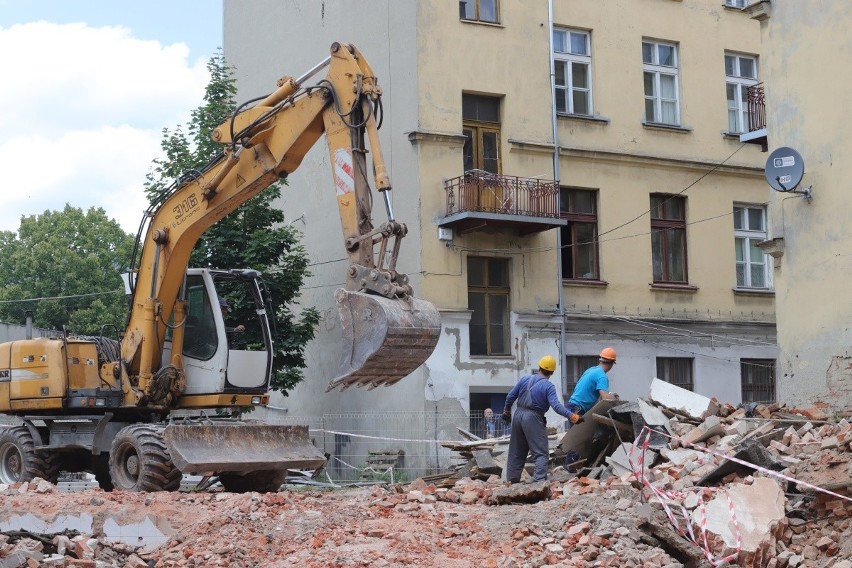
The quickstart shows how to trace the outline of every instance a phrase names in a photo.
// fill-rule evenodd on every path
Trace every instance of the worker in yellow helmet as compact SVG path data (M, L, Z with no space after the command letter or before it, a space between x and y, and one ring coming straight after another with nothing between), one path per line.
M547 479L549 453L545 414L551 406L558 414L570 419L572 413L560 402L554 385L549 379L556 369L556 361L553 356L547 355L540 359L537 373L521 377L508 395L503 413L503 420L511 423L511 429L506 470L506 479L513 484L519 482L528 454L532 455L535 465L533 481L542 481ZM511 408L517 399L517 407L513 418Z

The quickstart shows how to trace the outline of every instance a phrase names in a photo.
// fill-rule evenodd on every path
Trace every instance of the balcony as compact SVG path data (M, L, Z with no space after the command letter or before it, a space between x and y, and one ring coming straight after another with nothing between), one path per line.
M449 227L461 233L490 230L512 230L522 235L545 231L568 224L566 220L559 218L559 182L529 178L493 174L480 170L471 170L461 176L445 181L444 186L447 198L447 214L437 223L441 227Z
M751 143L760 145L764 152L768 150L767 139L765 103L765 96L763 82L758 84L748 87L747 92L748 124L748 132L740 135L740 141L744 143Z

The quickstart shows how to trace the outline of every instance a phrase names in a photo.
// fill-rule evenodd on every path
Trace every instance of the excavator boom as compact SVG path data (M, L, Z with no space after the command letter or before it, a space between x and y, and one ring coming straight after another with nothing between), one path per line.
M125 403L134 404L149 400L161 360L167 315L175 310L191 250L204 231L268 186L296 169L310 148L325 134L342 230L342 244L349 260L344 288L336 295L343 328L343 357L338 375L330 381L329 387L392 385L413 371L431 355L440 332L440 317L434 305L414 298L407 276L397 271L396 262L407 227L394 218L390 181L386 172L378 136L377 116L381 111L381 90L370 66L354 46L334 42L329 57L299 78L283 77L277 89L251 108L240 111L214 131L213 138L224 145L224 153L199 175L178 186L151 218L143 246L128 328L121 349L132 388L126 390ZM387 213L387 221L374 228L368 170L372 172ZM309 79L327 67L327 76L312 86L304 86ZM171 365L180 368L180 353L173 349ZM175 343L180 346L182 329L175 329ZM372 157L372 168L367 168L367 153Z

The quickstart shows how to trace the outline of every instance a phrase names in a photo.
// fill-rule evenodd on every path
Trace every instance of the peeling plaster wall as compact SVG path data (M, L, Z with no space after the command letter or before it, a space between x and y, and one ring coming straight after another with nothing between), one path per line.
M784 239L783 255L775 270L778 334L781 352L779 382L781 399L796 404L823 402L838 410L852 407L849 364L852 357L852 299L849 292L852 279L852 220L850 213L850 193L852 134L845 116L852 93L852 70L846 63L852 56L852 37L848 32L852 19L848 2L837 0L800 0L793 2L771 2L768 19L762 21L763 67L766 79L767 128L770 151L783 146L792 147L802 155L806 172L800 188L812 186L813 200L809 203L800 196L770 191L771 236Z

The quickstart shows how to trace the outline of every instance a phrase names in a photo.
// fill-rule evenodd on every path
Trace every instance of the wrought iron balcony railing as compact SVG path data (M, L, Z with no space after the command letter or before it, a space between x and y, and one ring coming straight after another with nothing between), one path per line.
M558 182L515 176L499 175L479 170L469 170L464 175L445 181L444 186L447 193L447 216L464 212L477 212L521 216L559 218L559 189Z
M752 132L766 128L765 99L764 86L762 82L747 88L748 122L748 131Z

